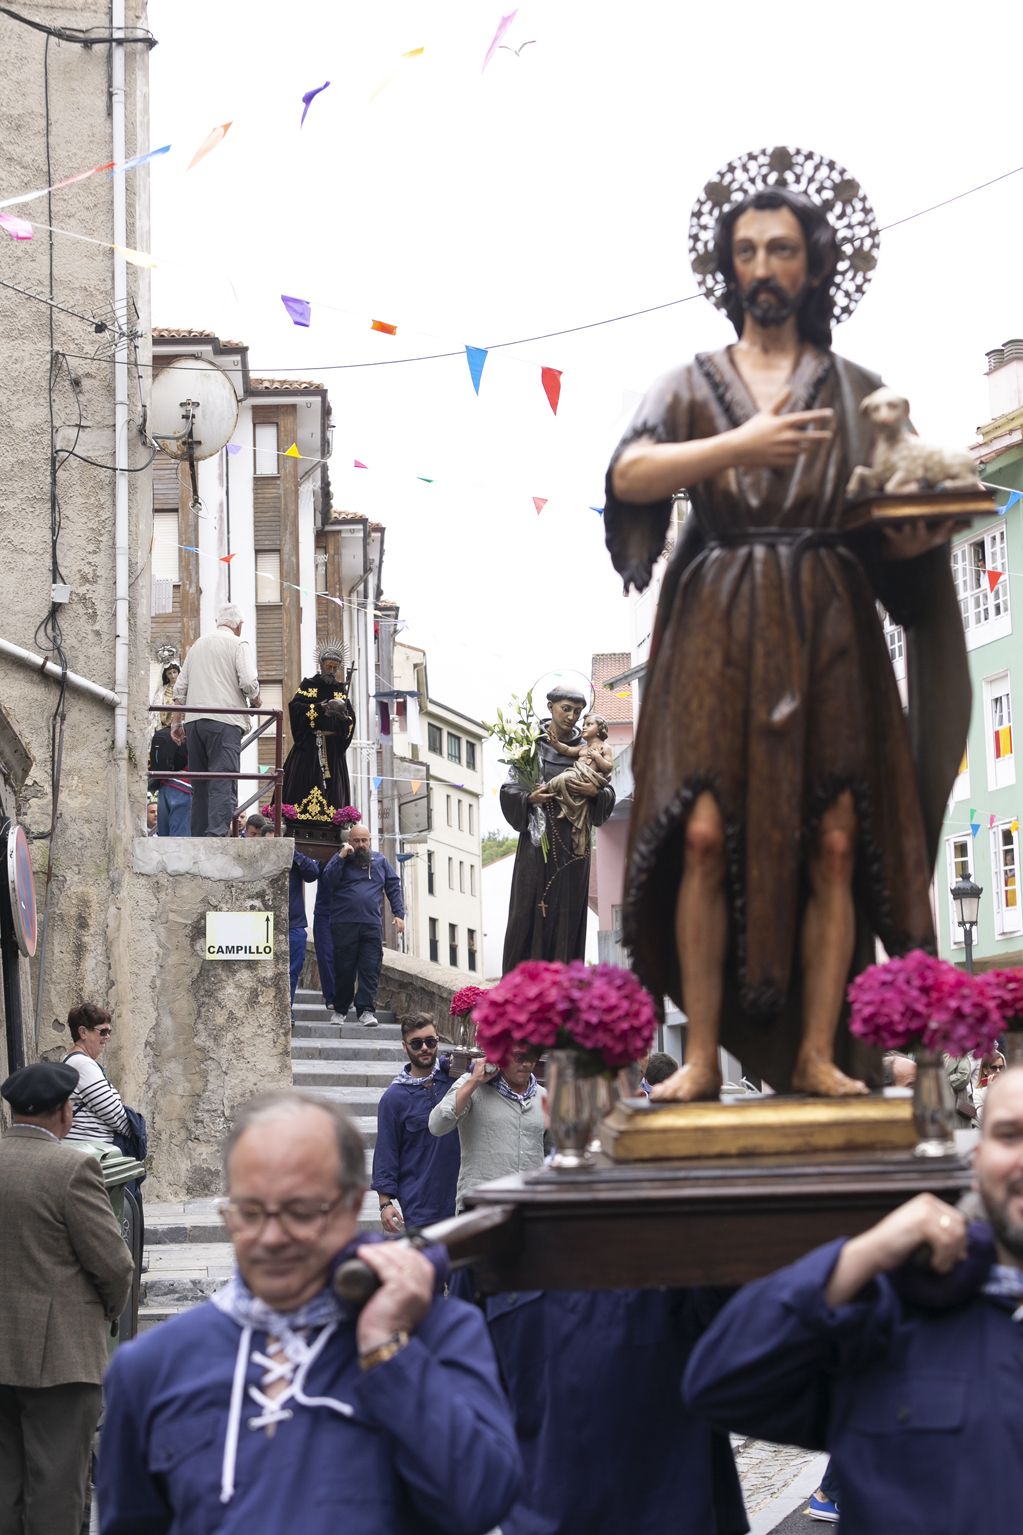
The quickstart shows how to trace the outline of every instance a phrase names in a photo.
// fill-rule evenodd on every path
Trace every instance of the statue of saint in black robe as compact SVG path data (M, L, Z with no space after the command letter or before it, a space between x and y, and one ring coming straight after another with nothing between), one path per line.
M506 973L526 959L571 961L584 958L590 865L589 847L581 857L572 851L572 821L557 814L557 800L543 804L548 846L546 860L531 831L530 789L514 778L501 785L500 802L505 819L520 833L514 867L501 973ZM560 754L548 733L539 743L542 778L545 784L576 765L575 758ZM607 783L589 802L591 824L598 827L610 817L615 804L615 790ZM583 738L576 728L565 745L578 746Z
M284 765L283 803L295 805L300 821L317 823L322 831L331 828L333 811L350 803L350 780L345 755L355 731L355 714L342 679L318 674L304 680L289 703L289 715L293 744Z

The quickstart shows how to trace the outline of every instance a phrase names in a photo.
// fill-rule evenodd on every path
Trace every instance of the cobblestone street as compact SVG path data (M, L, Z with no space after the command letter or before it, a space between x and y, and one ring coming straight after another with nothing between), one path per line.
M753 1531L774 1529L774 1522L758 1525L757 1517L791 1488L796 1499L796 1485L804 1472L820 1459L816 1452L733 1436L733 1446L749 1520ZM818 1527L808 1519L804 1519L808 1534ZM782 1520L786 1510L783 1502L778 1511L778 1521Z

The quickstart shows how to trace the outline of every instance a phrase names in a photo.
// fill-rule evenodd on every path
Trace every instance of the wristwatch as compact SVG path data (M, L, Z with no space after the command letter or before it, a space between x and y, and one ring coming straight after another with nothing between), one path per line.
M389 1199L383 1203L379 1207L381 1215L384 1210L391 1206L395 1203L394 1199Z
M389 1360L402 1350L409 1343L409 1332L402 1330L395 1333L381 1344L363 1354L359 1354L359 1368L365 1373L376 1366Z

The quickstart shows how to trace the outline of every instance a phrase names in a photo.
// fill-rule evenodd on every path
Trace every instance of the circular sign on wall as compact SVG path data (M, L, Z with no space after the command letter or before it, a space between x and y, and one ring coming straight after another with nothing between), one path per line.
M34 882L26 833L21 825L8 821L6 828L6 874L15 939L22 955L30 959L35 953L37 941L37 915Z

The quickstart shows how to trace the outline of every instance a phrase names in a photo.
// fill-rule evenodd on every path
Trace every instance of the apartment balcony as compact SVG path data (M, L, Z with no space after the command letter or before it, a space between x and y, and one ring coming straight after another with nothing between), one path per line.
M627 819L630 815L634 786L632 763L633 743L629 742L616 753L612 768L611 783L616 795L616 804L610 819L615 820Z

